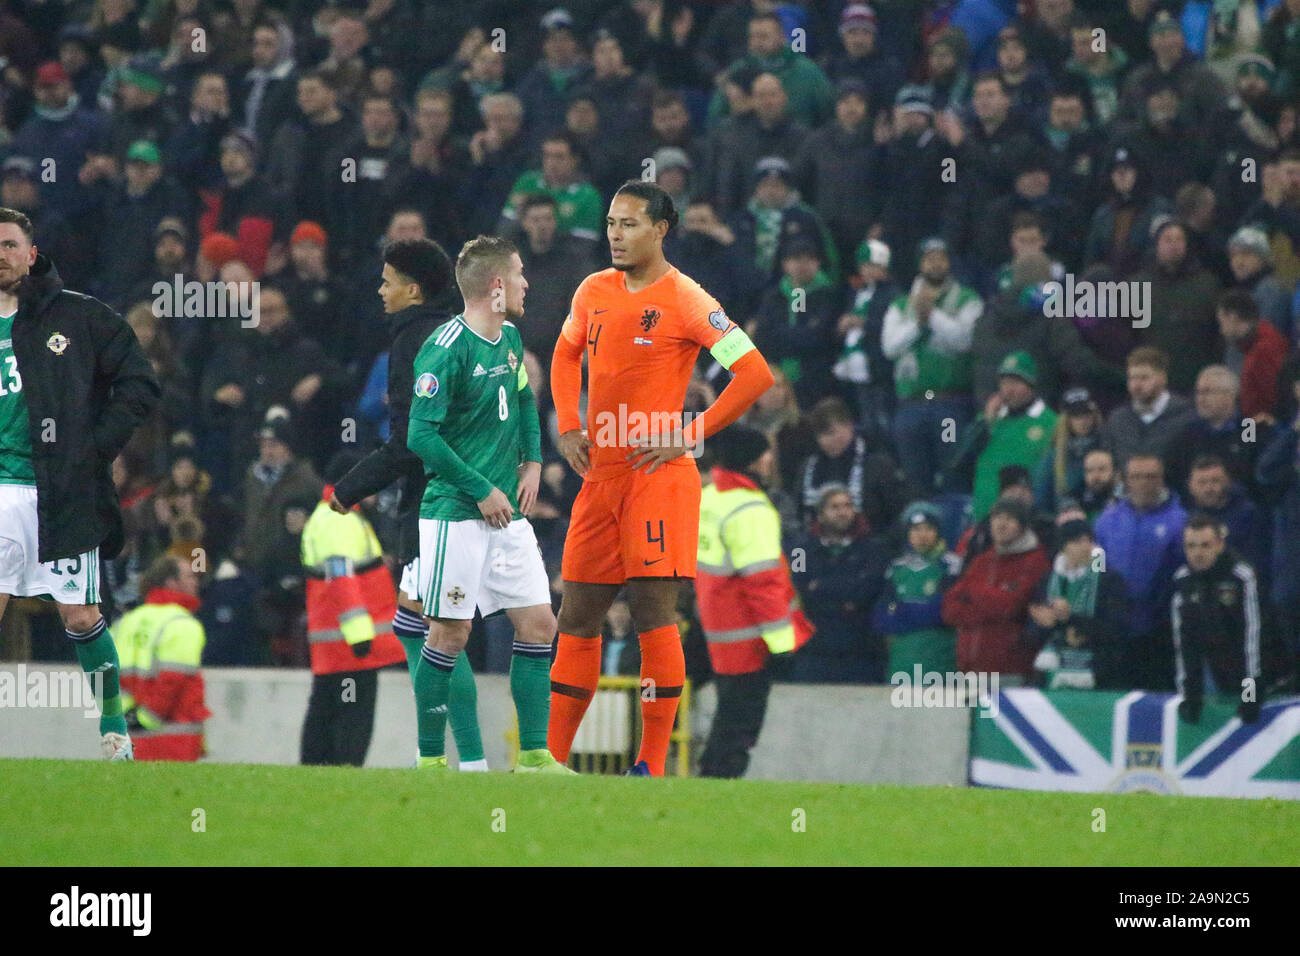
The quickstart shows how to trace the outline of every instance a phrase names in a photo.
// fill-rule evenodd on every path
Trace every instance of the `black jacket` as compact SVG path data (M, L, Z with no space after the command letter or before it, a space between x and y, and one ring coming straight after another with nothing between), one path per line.
M1176 680L1178 691L1191 700L1204 697L1204 666L1207 662L1219 694L1235 696L1241 693L1243 679L1249 677L1259 681L1261 674L1261 608L1255 571L1230 548L1226 548L1210 568L1202 572L1193 572L1186 564L1175 573L1171 612L1176 660Z
M130 327L107 305L91 297L66 290L51 261L41 254L18 289L19 307L13 325L13 349L24 382L38 498L39 562L44 563L77 555L99 546L105 559L115 558L123 544L122 516L111 476L111 464L136 429L148 419L162 393L151 366Z
M401 482L400 527L397 559L403 566L419 554L418 511L425 483L423 463L407 447L408 420L414 385L414 360L421 346L437 327L449 319L449 315L435 304L425 303L404 309L389 318L391 346L388 367L388 399L390 430L388 441L375 449L349 471L335 486L335 494L341 503L350 506L396 481Z

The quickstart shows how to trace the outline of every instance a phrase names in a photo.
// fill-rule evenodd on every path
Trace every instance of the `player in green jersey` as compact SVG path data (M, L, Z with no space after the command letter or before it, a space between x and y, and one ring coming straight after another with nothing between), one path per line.
M535 535L526 517L536 501L541 469L540 420L523 362L523 344L512 319L522 318L527 285L517 250L508 240L480 236L463 246L456 263L456 278L466 305L463 314L440 326L421 348L414 362L415 383L408 430L408 447L422 460L428 480L420 509L420 592L431 629L415 673L420 767L445 768L445 734L451 673L468 638L476 607L485 616L504 609L516 630L509 681L518 716L520 745L518 772L570 773L545 747L549 710L551 644L556 631L547 576Z
M121 548L121 516L111 483L110 464L157 404L161 392L149 362L131 330L117 313L94 298L65 289L53 263L35 248L31 221L19 211L0 207L0 618L11 596L52 598L84 672L95 679L100 700L101 751L110 761L132 760L133 749L123 708L118 653L100 609L99 557L113 558Z

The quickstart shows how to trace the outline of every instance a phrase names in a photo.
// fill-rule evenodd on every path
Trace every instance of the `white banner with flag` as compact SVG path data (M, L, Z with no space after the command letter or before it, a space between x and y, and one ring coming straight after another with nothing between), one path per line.
M1084 792L1152 792L1204 796L1300 799L1300 696L1264 702L1257 721L1243 724L1231 702L1207 700L1196 725L1179 719L1177 695L1140 692L1049 691L1020 688L1000 692L997 706L972 722L970 780L973 785L1004 788Z

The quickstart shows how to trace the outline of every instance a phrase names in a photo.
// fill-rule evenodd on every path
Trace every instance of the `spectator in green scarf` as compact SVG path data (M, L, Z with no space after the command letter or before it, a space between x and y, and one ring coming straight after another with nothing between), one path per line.
M1105 552L1094 544L1093 532L1085 519L1067 520L1059 529L1060 550L1029 611L1032 622L1028 630L1031 639L1043 644L1033 664L1047 689L1092 689L1122 686L1122 676L1118 671L1122 638L1125 632L1126 594L1122 578L1106 569Z

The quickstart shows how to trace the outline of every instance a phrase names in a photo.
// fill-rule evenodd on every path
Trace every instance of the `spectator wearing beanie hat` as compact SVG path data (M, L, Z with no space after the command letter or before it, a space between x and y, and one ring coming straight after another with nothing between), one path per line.
M1146 112L1145 104L1148 87L1155 81L1168 79L1175 83L1180 103L1193 129L1203 129L1222 108L1228 98L1228 89L1212 69L1188 53L1180 22L1166 10L1160 10L1151 22L1148 37L1153 59L1134 68L1126 79L1121 101L1120 114L1123 119L1139 121Z
M57 61L47 61L36 72L33 91L35 101L31 115L14 131L12 140L5 145L5 155L28 157L39 164L51 159L57 171L72 171L73 175L58 175L53 182L42 184L42 201L56 211L71 216L90 206L92 197L78 175L84 166L101 152L99 146L106 134L106 125L102 115L93 109L94 104L81 104L76 99L72 84L62 66ZM111 175L116 169L112 162L100 159L96 161L100 176Z
M751 177L754 184L746 207L732 218L731 226L741 250L761 273L777 278L781 271L782 245L796 238L809 240L820 247L818 254L829 278L837 281L839 274L838 253L822 220L812 208L802 201L796 188L794 171L790 162L781 155L764 155L753 164Z
M1233 288L1248 293L1255 302L1260 317L1268 322L1288 339L1292 338L1291 296L1287 294L1274 274L1272 250L1266 233L1261 229L1251 226L1243 226L1233 233L1228 243L1229 264L1235 284Z
M1172 214L1174 208L1167 197L1152 194L1148 173L1139 155L1128 144L1117 144L1106 158L1106 199L1093 212L1084 248L1084 265L1105 264L1120 278L1126 278L1140 266L1150 247L1153 227L1158 218Z
M1189 251L1187 231L1180 221L1171 220L1157 225L1152 238L1153 254L1149 267L1133 276L1136 281L1148 283L1149 294L1147 324L1139 330L1139 343L1163 349L1169 359L1168 383L1174 391L1185 394L1192 392L1196 375L1201 368L1218 360L1221 354L1222 343L1215 320L1214 307L1221 290L1219 282Z
M1038 394L1038 365L1027 351L1015 351L1006 356L998 368L998 390L986 403L984 411L968 428L960 440L948 471L958 473L974 462L972 512L977 521L988 515L997 493L997 476L1004 465L1021 465L1031 473L1050 450L1057 417Z
M883 354L881 343L884 317L890 305L900 292L890 277L891 249L878 239L865 239L859 245L856 252L857 267L854 286L849 290L845 313L839 317L837 332L842 338L842 351L832 370L835 379L848 384L856 395L859 418L883 434L889 433L893 410L893 365Z
M877 113L888 109L904 79L905 72L897 57L881 46L875 11L867 4L853 3L846 6L841 16L838 32L842 52L836 52L827 63L826 71L829 79L839 87L846 80L855 79L865 86L870 113L869 121L873 121Z
M969 562L942 600L942 620L957 629L957 670L999 673L1004 684L1026 683L1032 676L1034 651L1026 641L1030 602L1051 566L1047 554L1029 525L1029 510L1021 501L1006 499L996 503L989 514L993 547Z
M715 461L709 486L702 492L696 596L718 690L718 709L701 760L701 774L713 777L742 777L760 732L770 688L769 660L774 653L788 655L806 644L813 631L799 604L782 549L779 514L760 487L776 473L768 438L759 430L737 422L710 438L705 450ZM737 640L736 631L749 632L753 636Z
M129 147L140 139L158 144L165 143L178 119L165 100L166 84L158 55L140 53L130 58L121 73L117 91L118 107L111 114L107 152L118 161L122 162Z
M1055 540L1055 524L1050 511L1041 508L1035 497L1030 470L1021 465L1013 464L1002 467L998 472L998 501L1014 500L1024 505L1029 515L1029 525L1045 548L1051 548ZM977 556L993 546L990 517L986 517L975 523L962 532L953 550L967 564Z
M239 260L240 251L238 241L235 237L223 232L214 232L205 237L200 243L196 267L200 281L211 281L222 266L229 262Z
M1035 499L1045 510L1055 510L1058 500L1078 499L1085 491L1084 460L1089 452L1101 446L1104 418L1098 405L1087 388L1079 387L1067 390L1062 397L1061 410L1053 436L1053 449L1040 463L1034 474Z
M806 408L830 391L831 367L839 302L837 289L823 266L822 251L816 242L804 235L781 241L779 252L781 278L775 286L767 290L746 330L768 361L779 365L793 386L800 404Z
M885 671L886 681L900 672L913 676L914 668L920 667L922 672L950 673L956 670L956 634L942 620L942 598L959 576L962 560L950 551L940 533L941 513L938 506L919 500L908 507L901 518L907 535L905 548L886 570L887 584L873 611L872 622L877 632L885 636L888 649L888 661Z
M125 177L121 183L99 188L105 193L97 220L103 227L96 236L99 252L97 263L97 279L93 287L97 295L113 306L123 308L130 304L124 301L128 292L148 274L153 257L153 229L162 218L169 216L190 217L191 207L189 195L176 181L164 174L161 154L157 145L149 140L140 140L130 145L126 152Z
M947 198L934 189L933 184L941 179L943 162L951 151L935 133L933 100L928 87L911 85L901 88L895 98L890 139L882 146L880 159L881 181L888 183L871 234L885 241L894 253L892 268L899 281L906 281L916 270L916 253L922 240L941 231Z
M329 244L325 230L315 222L304 220L295 226L289 238L289 266L276 277L277 284L283 289L294 319L308 335L322 345L327 356L339 362L347 362L350 334L346 327L346 305L350 291L331 271L327 252Z

